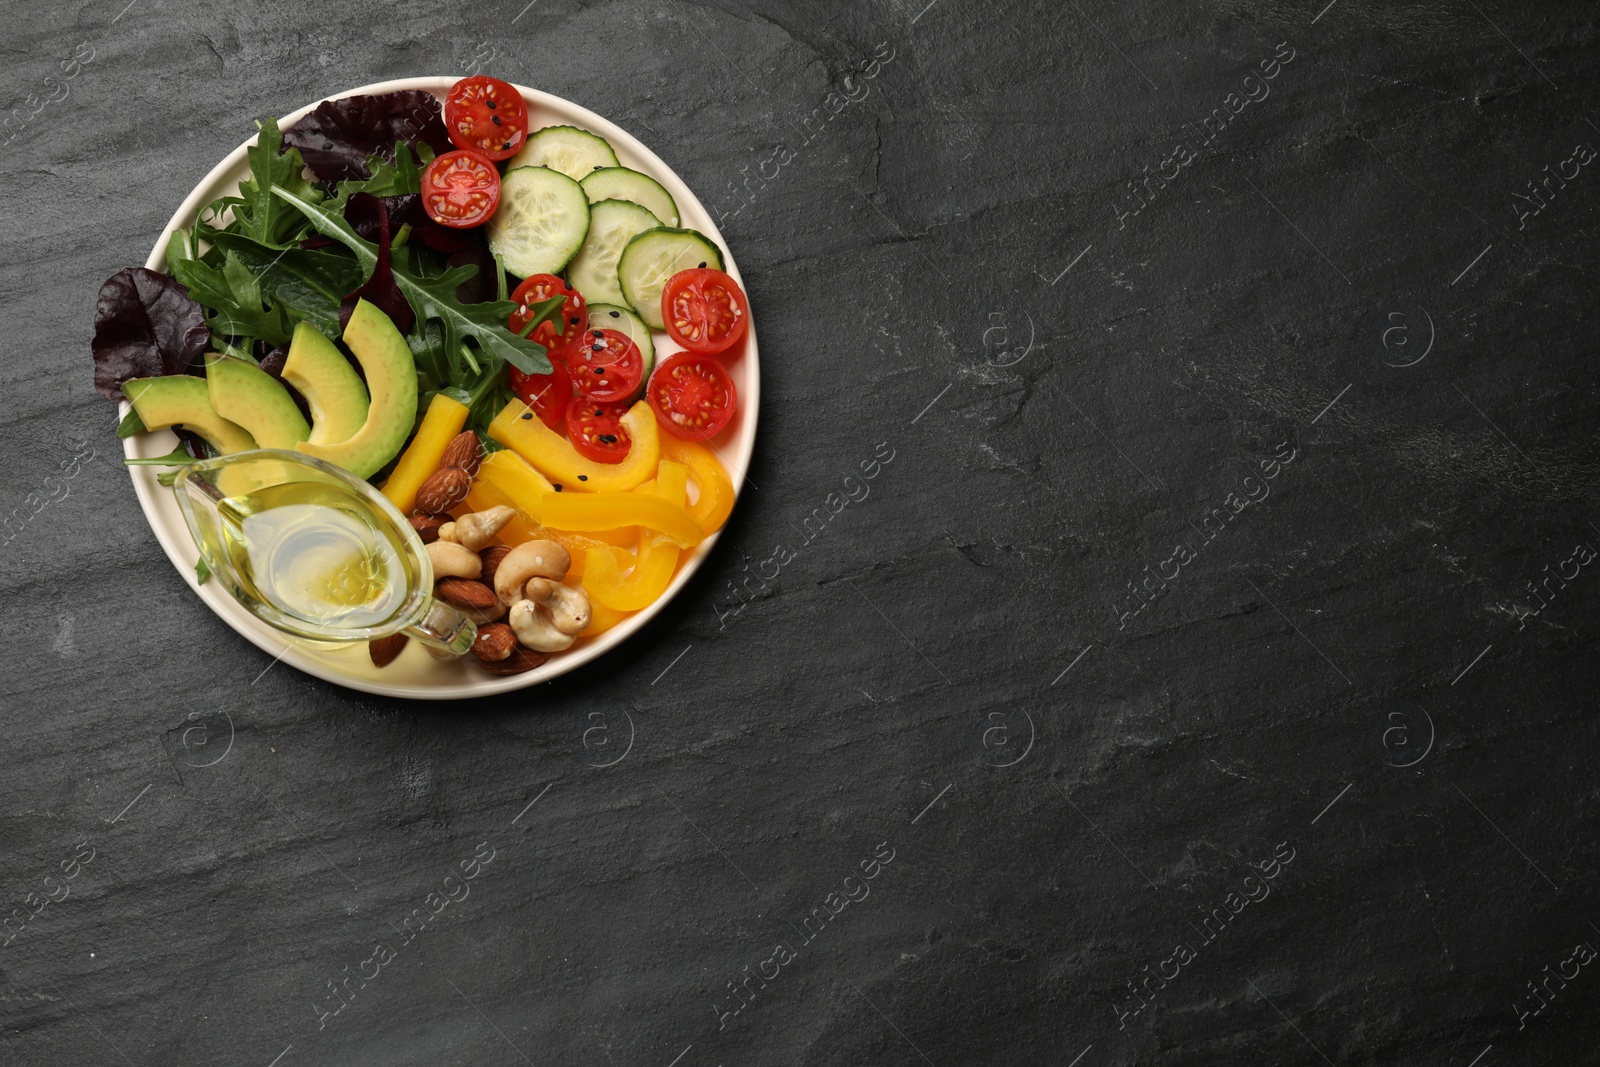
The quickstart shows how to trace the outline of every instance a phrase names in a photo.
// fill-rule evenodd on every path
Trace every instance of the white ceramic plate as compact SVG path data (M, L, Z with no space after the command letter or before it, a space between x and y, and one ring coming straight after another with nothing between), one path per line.
M643 627L689 581L716 541L715 535L696 548L660 599L602 635L583 639L568 652L552 656L542 667L517 676L493 676L481 670L471 658L449 663L434 661L414 640L394 663L380 671L371 665L364 642L331 650L295 642L246 613L215 581L196 586L194 569L198 554L170 489L157 484L158 467L140 466L128 468L144 513L170 560L202 601L237 632L269 654L306 673L346 687L382 695L420 699L463 699L501 693L536 685L597 659ZM734 256L700 201L674 172L634 137L602 117L554 95L518 86L529 105L531 129L567 123L594 132L611 143L622 165L646 173L664 185L677 202L683 226L702 231L725 250L727 271L743 284ZM753 451L759 398L759 372L754 315L746 352L729 365L740 399L739 411L729 426L713 441L736 488L743 485ZM235 194L239 180L248 175L247 148L255 144L254 137L225 157L188 196L167 225L145 265L152 270L166 271L165 250L172 230L192 224L199 209L220 196ZM411 89L425 90L442 99L455 78L427 77L382 82L354 89L330 98ZM125 455L147 457L170 453L177 439L169 431L141 434L124 442ZM658 330L654 335L658 362L681 349ZM279 120L286 129L323 101L317 101Z

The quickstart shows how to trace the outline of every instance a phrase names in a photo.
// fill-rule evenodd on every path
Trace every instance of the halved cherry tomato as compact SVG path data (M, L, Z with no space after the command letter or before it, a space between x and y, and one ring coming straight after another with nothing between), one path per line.
M520 334L534 313L531 309L534 305L558 295L565 296L559 320L547 320L534 328L530 339L545 346L553 358L560 352L565 357L565 350L583 336L582 327L587 320L586 299L566 281L553 274L536 274L525 279L512 293L512 300L518 305L511 315L508 327L513 333Z
M708 356L685 352L675 355L659 365L652 374L646 390L646 396L660 423L670 434L684 440L697 441L712 437L724 428L737 408L737 396L732 379L719 361Z
M666 330L670 337L688 351L703 354L717 354L728 350L743 338L748 328L749 310L745 294L731 276L720 270L702 267L682 271L669 278L662 295L662 313Z
M421 177L421 194L425 211L431 219L447 227L468 228L483 224L492 216L498 204L501 188L499 173L494 165L473 152L457 150L440 155L428 164Z
M458 148L476 153L492 161L504 160L515 154L523 145L527 137L529 122L526 102L513 86L503 80L481 75L460 79L449 90L443 108L445 125L450 139Z
M566 413L566 423L571 444L581 456L599 463L619 463L627 457L631 449L631 437L620 421L630 408L625 404L603 404L581 396L572 399Z
M509 383L514 393L535 412L544 424L552 430L560 431L565 425L567 407L574 395L573 380L564 363L551 355L551 374L526 374L513 367L509 367Z
M591 329L584 333L566 352L568 364L579 393L602 404L628 399L635 393L643 377L643 359L637 344L626 334L612 329Z

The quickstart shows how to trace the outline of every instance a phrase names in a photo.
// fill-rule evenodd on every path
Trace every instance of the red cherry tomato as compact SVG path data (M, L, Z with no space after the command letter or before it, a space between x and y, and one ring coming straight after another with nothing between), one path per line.
M732 379L719 361L708 356L685 352L675 355L658 366L652 374L645 394L661 425L674 436L684 440L697 441L712 437L723 429L732 417L737 407L737 396Z
M530 339L545 346L553 358L559 353L565 356L565 350L582 336L582 327L587 320L586 299L566 281L553 274L537 274L525 279L512 293L512 300L518 305L510 317L509 329L518 335L533 316L532 306L558 295L566 296L558 319L547 320L534 328Z
M621 404L605 404L580 396L571 401L565 414L570 442L579 454L595 462L618 463L627 457L631 448L631 438L619 420L628 412L628 406Z
M568 364L579 393L601 403L622 401L632 396L640 384L643 376L643 357L637 345L627 334L612 329L590 329L579 337L566 351Z
M482 75L460 79L449 90L444 105L444 120L450 140L459 148L476 153L492 161L504 160L515 154L523 145L527 137L529 122L526 102L513 86L502 80Z
M731 276L720 270L702 267L681 271L669 279L662 293L662 312L666 330L670 337L688 351L701 354L717 354L728 350L743 338L748 328L749 309L745 294Z
M567 408L574 395L573 380L566 367L559 359L551 358L551 374L526 374L513 367L509 367L509 383L514 393L533 410L547 427L559 431L565 426Z
M500 177L495 166L474 153L466 151L453 151L438 156L424 168L420 183L423 205L429 217L444 226L456 228L471 228L485 223L494 213L500 197Z

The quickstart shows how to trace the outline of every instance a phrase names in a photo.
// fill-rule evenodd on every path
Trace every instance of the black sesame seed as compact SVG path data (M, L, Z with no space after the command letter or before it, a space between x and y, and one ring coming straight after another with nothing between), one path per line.
M492 115L491 118L493 124L498 125L502 125L501 121L498 115Z
M593 330L591 335L597 339L603 339L604 334L602 330Z
M579 320L577 317L571 317L569 320L570 324L574 325L578 324Z
M703 269L708 265L703 261L698 264L699 269Z
M526 412L520 417L525 420L530 420L533 418L533 414L530 412Z
M512 148L513 144L511 141L507 141L502 145L502 150L506 150Z
M497 107L496 103L492 100L486 100L485 102L488 108L492 110L496 109Z
M560 484L554 484L553 488L555 492L562 492L564 487Z
M595 413L595 417L603 417L604 413L603 409L596 408Z
M586 475L580 475L578 476L580 481L586 481L588 480Z
M620 318L620 311L611 311L609 313L610 317L615 318Z
M603 443L610 444L616 443L618 439L615 435L604 434L598 436L597 440Z

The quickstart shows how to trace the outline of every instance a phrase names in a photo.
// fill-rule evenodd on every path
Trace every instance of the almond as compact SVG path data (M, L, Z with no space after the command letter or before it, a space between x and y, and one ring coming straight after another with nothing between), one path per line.
M511 551L510 547L502 545L493 545L479 552L482 563L482 572L479 579L492 587L495 572L500 564Z
M387 666L395 660L408 642L409 638L405 633L398 633L369 641L369 653L374 666L381 669Z
M447 516L439 515L430 515L419 511L412 514L409 520L411 525L416 531L425 545L438 540L440 528L450 521Z
M522 673L542 665L547 658L544 654L524 648L518 645L506 659L495 661L478 660L482 668L490 673L498 675L512 675Z
M472 646L472 652L482 662L496 662L508 659L517 648L517 641L514 633L506 623L494 623L480 628Z
M494 590L480 581L457 577L446 577L438 581L435 586L435 595L439 598L459 607L480 609L494 607L498 602L498 598Z
M471 485L471 476L464 468L449 466L442 468L426 479L416 494L416 510L432 515L440 515L448 512L466 498Z
M475 432L468 430L459 434L448 443L441 458L441 469L454 467L464 469L469 476L475 477L478 472L483 455L481 443Z

